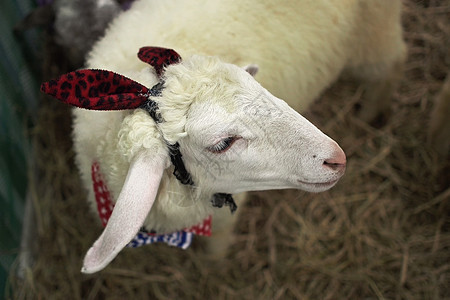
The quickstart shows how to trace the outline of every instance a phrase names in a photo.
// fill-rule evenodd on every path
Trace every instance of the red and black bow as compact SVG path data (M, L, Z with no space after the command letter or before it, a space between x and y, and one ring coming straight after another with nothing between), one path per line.
M107 70L85 69L67 73L56 79L45 82L41 85L41 91L50 95L65 103L82 108L94 110L114 110L135 109L140 107L147 106L151 96L159 96L164 85L160 83L150 89L139 83L125 76ZM174 50L156 47L144 47L139 50L138 57L143 61L153 66L158 76L161 77L164 68L173 63L177 63L181 61L181 57ZM149 106L155 108L154 104Z
M128 78L110 71L91 69L85 69L71 72L63 75L56 79L46 82L41 85L41 90L50 95L65 103L82 108L94 110L115 110L134 109L139 107L145 103L148 99L149 89L146 87Z

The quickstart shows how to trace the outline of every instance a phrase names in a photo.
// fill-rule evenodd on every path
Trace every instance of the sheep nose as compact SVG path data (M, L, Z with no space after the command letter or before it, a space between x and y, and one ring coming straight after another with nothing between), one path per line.
M344 152L337 144L335 150L330 158L324 160L323 164L324 166L336 171L344 171L346 167L346 156Z

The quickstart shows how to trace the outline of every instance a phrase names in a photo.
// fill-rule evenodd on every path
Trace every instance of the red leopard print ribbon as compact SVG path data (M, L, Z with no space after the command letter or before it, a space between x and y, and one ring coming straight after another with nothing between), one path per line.
M141 47L138 53L138 56L140 60L149 64L154 67L158 77L162 77L163 69L171 64L178 63L182 60L180 56L175 50L157 47Z
M77 107L95 110L113 110L134 109L139 107L149 100L147 96L150 89L124 76L109 71L101 70L87 69L75 71L65 74L54 80L51 80L42 84L41 90L63 102Z
M112 110L135 109L140 107L149 101L149 96L155 96L162 87L161 84L156 85L156 91L152 94L153 88L150 89L127 77L107 70L85 69L67 73L56 79L45 82L41 85L41 91L52 96L65 103L82 108L96 110ZM177 63L181 61L181 57L174 50L157 47L144 47L139 50L138 57L143 61L153 66L159 78L165 67L173 63Z

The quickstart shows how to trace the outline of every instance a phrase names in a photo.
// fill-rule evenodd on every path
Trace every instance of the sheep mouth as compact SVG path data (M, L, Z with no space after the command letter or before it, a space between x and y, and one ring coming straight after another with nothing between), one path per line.
M325 182L308 182L300 180L297 180L299 183L318 188L321 188L330 187L336 184L339 180L340 179L336 179L334 180L333 180Z

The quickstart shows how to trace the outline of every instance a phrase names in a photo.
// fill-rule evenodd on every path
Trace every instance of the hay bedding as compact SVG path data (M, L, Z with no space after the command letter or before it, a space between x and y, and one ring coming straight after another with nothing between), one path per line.
M361 96L361 89L354 83L342 81L333 86L311 109L307 116L328 134L338 141L348 156L348 170L341 182L332 190L317 195L296 191L277 191L253 193L247 206L241 207L242 213L236 229L237 239L225 260L216 262L206 257L200 240L190 250L184 251L160 245L124 250L110 266L98 274L83 276L80 272L83 255L102 230L88 209L73 162L70 138L70 113L68 108L50 99L44 99L39 122L34 131L38 175L32 186L36 211L36 261L23 280L13 278L14 290L13 299L207 299L212 298L255 299L450 299L450 256L448 159L437 163L437 157L426 145L426 130L434 96L438 91L449 69L450 5L448 1L417 1L407 0L404 13L405 37L409 46L409 56L404 79L395 97L391 117L379 128L369 126L355 119L350 111ZM49 77L62 71L54 65L47 65Z

